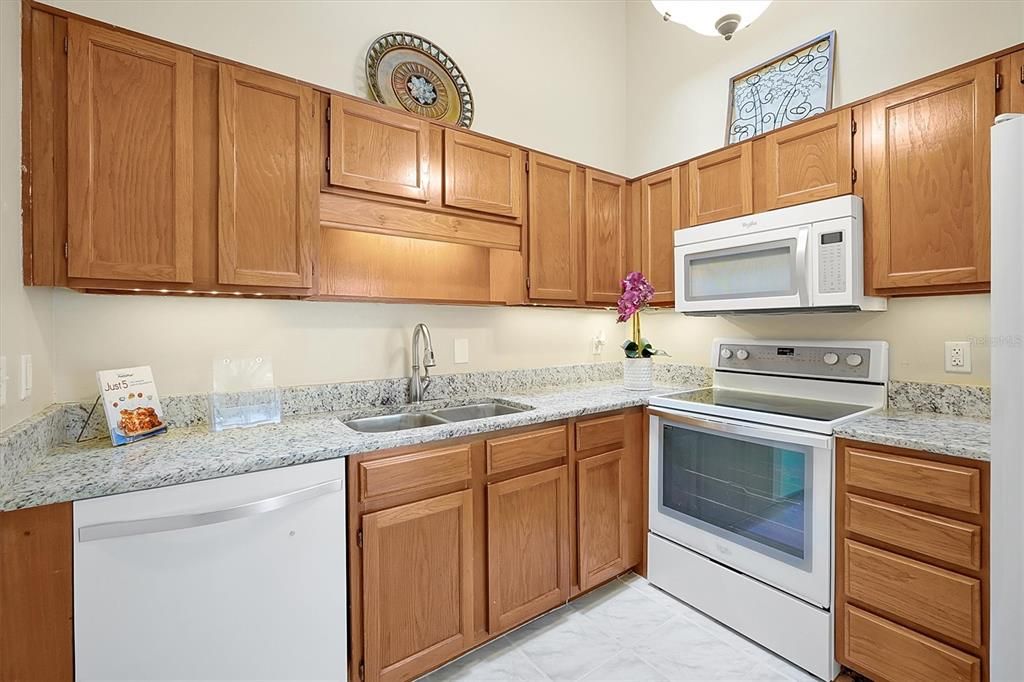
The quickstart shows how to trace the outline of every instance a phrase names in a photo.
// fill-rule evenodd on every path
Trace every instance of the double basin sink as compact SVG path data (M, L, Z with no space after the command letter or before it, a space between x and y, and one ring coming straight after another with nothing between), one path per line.
M533 408L491 400L467 405L440 408L428 411L404 412L352 419L342 423L354 430L366 433L376 433L398 431L499 416L527 411Z

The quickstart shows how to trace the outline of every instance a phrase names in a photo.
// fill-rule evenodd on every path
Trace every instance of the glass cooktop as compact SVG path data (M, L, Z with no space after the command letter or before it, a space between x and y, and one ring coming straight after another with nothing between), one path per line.
M834 421L872 408L870 406L799 398L788 396L720 388L704 388L663 396L663 399L753 411L808 419L825 422Z

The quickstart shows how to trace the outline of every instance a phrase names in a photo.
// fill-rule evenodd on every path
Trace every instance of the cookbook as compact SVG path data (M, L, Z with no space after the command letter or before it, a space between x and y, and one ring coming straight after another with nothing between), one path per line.
M163 433L167 430L151 369L148 365L139 367L101 371L97 372L97 379L112 441L115 446L127 444Z

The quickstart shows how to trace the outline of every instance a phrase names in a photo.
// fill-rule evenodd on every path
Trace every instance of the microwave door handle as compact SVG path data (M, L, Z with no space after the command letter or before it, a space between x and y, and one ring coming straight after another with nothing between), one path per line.
M804 307L810 305L808 298L808 282L807 278L808 266L807 260L808 256L809 226L804 226L799 229L797 240L797 244L795 257L796 265L797 289L799 301L799 306Z

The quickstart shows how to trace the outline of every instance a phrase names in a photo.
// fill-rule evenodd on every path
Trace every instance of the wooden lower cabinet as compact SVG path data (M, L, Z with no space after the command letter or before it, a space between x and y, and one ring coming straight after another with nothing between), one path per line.
M625 523L627 512L626 475L624 470L626 455L624 450L618 449L611 452L586 458L577 463L578 542L579 552L580 589L585 590L625 571L627 558L627 529Z
M363 556L364 674L368 680L406 680L421 674L473 646L473 576L472 553L473 535L472 492L467 490L440 496L365 515L362 519Z
M569 588L567 467L565 465L487 485L489 594L489 628L492 633L506 630L567 601Z
M839 439L837 446L836 515L836 659L844 666L879 682L950 680L977 682L988 679L988 624L989 463Z
M645 529L641 517L643 505L643 410L632 409L414 447L353 456L348 461L350 640L350 680L391 682L416 678L497 636L640 564Z
M71 682L74 678L73 643L72 506L69 502L0 513L0 680L7 682L39 680L49 682Z

